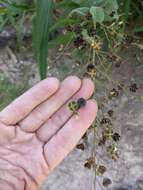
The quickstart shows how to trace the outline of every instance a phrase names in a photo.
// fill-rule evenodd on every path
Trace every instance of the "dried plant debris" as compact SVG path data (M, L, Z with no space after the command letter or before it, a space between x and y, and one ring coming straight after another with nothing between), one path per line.
M76 112L79 108L79 107L76 101L73 101L69 103L68 106L69 110L73 112Z
M80 98L76 101L73 101L69 102L68 106L69 110L73 112L74 113L76 113L78 110L86 105L86 100L84 98Z
M114 112L113 110L110 110L107 112L110 117L112 117Z
M118 90L123 90L124 85L125 84L121 83L117 86L118 88Z
M119 95L119 91L114 88L110 91L109 96L109 98L116 97L120 96Z
M84 166L85 168L90 169L94 167L95 167L95 158L91 157L89 158L85 161Z
M103 165L97 165L96 168L96 174L99 175L99 176L104 174L107 170L107 168Z
M78 35L81 34L82 30L82 27L79 25L67 25L66 30L70 32L74 32Z
M88 64L86 70L87 68L86 75L88 76L92 79L94 80L95 79L97 72L96 74L96 70L95 65L91 64Z
M86 100L83 98L79 98L77 101L77 103L79 107L80 108L85 106L86 104Z
M83 38L82 35L79 35L75 37L74 42L73 42L75 47L79 49L79 50L84 49L86 48L87 44Z
M88 138L88 136L87 131L82 137L83 140L87 140Z
M106 124L112 125L110 124L112 124L110 118L106 117L105 117L101 120L100 124L103 124L101 125Z
M104 178L102 183L104 187L107 187L112 184L112 183L111 179L107 178Z
M131 92L136 92L138 89L138 85L136 83L132 83L134 84L131 84L129 88Z
M81 143L77 145L76 148L81 150L84 151L85 149L85 147L83 143Z
M105 128L103 132L102 131L102 136L105 137L107 138L105 139L111 139L113 135L113 130L110 126L110 128Z
M99 140L98 145L101 146L106 144L106 140L107 140L106 136L101 136L103 137Z
M116 145L114 144L110 145L107 147L107 152L110 157L115 161L119 158L118 149Z
M120 135L118 133L114 133L112 136L112 139L116 142L120 140Z

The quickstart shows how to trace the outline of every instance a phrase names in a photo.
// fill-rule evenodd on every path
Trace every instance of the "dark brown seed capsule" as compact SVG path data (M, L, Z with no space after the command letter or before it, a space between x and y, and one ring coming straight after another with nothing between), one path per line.
M94 68L95 70L95 66L93 64L89 64L87 67L87 71L89 72L93 70Z
M92 157L88 159L85 161L84 167L90 169L95 166L95 159Z
M77 101L77 103L79 107L80 108L85 106L86 104L86 100L83 98L79 98Z
M97 169L97 173L101 174L102 176L106 171L107 170L105 166L101 165L99 165Z
M110 96L112 97L116 97L120 94L119 93L114 87L110 92Z
M90 75L91 79L93 79L94 80L96 76L97 72L96 71L95 65L91 64L88 64L87 67L87 72L88 78Z
M89 162L85 162L84 167L88 169L91 169L92 167L90 163Z
M113 10L109 16L113 17L114 16L116 12L114 11Z
M100 123L103 124L111 124L111 120L108 118L103 118Z
M114 110L109 110L108 113L109 116L112 117L114 112L112 111Z
M112 181L108 178L104 178L103 181L103 183L102 183L104 187L107 187L112 184Z
M74 39L74 43L73 41L75 47L80 49L84 49L85 48L87 44L86 43L81 35L76 35L78 36Z
M120 140L120 135L118 133L114 133L112 136L112 138L115 142Z
M138 87L136 83L132 83L134 84L131 84L130 89L131 92L136 92L138 89Z
M87 132L82 136L83 141L84 140L87 140L88 139Z
M75 25L73 31L77 33L75 34L81 34L82 30L82 27L79 25Z
M82 150L83 152L85 148L83 143L79 144L76 146L76 148Z

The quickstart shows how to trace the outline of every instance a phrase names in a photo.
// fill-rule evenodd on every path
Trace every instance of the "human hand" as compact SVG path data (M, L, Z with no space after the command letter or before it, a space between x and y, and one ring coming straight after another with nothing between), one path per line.
M94 120L97 112L97 106L95 100L88 100L86 106L82 108L78 111L80 118L76 118L67 106L68 102L82 97L86 99L90 98L94 90L94 86L91 80L85 79L82 81L78 78L74 76L70 76L60 83L56 78L48 78L42 81L18 98L3 110L0 113L0 190L37 190L41 185L48 175L67 155L75 146Z

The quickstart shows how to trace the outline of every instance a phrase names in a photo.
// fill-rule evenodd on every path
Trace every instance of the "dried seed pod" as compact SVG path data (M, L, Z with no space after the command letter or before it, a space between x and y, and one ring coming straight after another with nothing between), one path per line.
M78 102L73 101L68 104L68 107L72 112L76 112L79 108L78 104L76 103Z
M99 167L98 165L96 169L97 175L103 175L107 170L108 169L104 166L102 165L99 165Z
M112 138L115 142L120 140L120 135L118 133L114 133L112 136Z
M116 12L114 11L113 10L109 16L113 17L114 16Z
M119 159L119 154L117 152L113 154L112 153L111 158L115 161L117 161L118 157Z
M134 83L130 85L130 91L132 92L136 92L138 89L138 87L136 83Z
M119 60L115 63L115 67L118 68L120 67L122 62Z
M118 90L122 90L124 86L124 84L120 84L116 87L118 87Z
M118 150L117 146L114 144L111 145L107 147L107 151L109 155L112 159L116 161L119 157Z
M112 184L112 181L108 178L104 178L102 183L104 187L107 187Z
M77 103L79 107L80 108L85 106L86 104L86 100L83 98L79 98L77 101Z
M99 141L98 145L100 146L105 145L107 139L106 136L102 136L102 137Z
M73 29L74 32L76 32L76 34L81 34L82 30L82 27L79 25L75 25Z
M95 165L95 160L92 156L91 158L88 158L85 162L84 167L90 169L94 167Z
M76 148L82 150L83 152L85 148L83 143L79 144L76 146Z
M87 140L88 136L87 135L87 131L82 137L83 140Z
M73 42L75 47L79 49L84 49L87 45L87 44L83 38L82 35L77 35L75 39L74 38L74 42Z
M112 117L114 112L113 110L110 110L107 112L110 117Z
M111 126L111 120L109 118L105 117L101 120L101 122L99 123L104 124L110 124Z
M120 94L119 93L114 87L110 92L110 96L112 97L116 97Z
M91 79L94 79L96 76L96 70L95 65L91 64L90 63L87 67L87 72L85 73L89 74L87 75L91 77Z
M89 72L95 69L95 65L92 64L88 64L87 67L87 71Z
M108 139L111 139L113 135L113 129L112 128L108 128L104 130L102 134L104 136Z

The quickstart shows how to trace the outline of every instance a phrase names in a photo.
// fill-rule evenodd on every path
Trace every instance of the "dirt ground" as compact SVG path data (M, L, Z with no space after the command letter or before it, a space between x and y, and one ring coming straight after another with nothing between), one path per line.
M116 161L109 159L104 149L99 149L97 155L100 163L105 165L108 169L104 176L112 179L112 184L108 187L105 188L101 185L103 177L97 177L96 184L98 190L106 189L107 190L143 190L143 139L142 141L143 133L143 50L132 46L130 46L123 49L121 52L122 61L120 67L112 66L111 81L105 81L104 88L97 88L96 93L97 99L100 99L104 94L108 94L110 89L115 87L115 82L119 82L124 84L124 90L119 91L119 96L104 103L103 115L106 115L107 111L113 109L114 112L112 120L114 130L118 132L121 136L121 139L119 143L120 158ZM42 190L92 190L93 186L93 179L94 171L84 167L85 160L91 156L91 151L93 144L93 132L89 131L88 140L84 151L75 149L49 177L43 186ZM0 72L9 79L12 85L15 85L20 83L25 85L26 89L33 85L38 81L39 81L38 68L35 60L33 54L25 50L21 53L16 54L7 47L0 49ZM69 72L75 74L78 68L73 62L72 60L67 57L63 57L58 60L54 66L50 63L48 70L49 71L48 76L52 75L61 79L68 75ZM135 92L130 92L129 87L132 83L137 83L139 89Z

